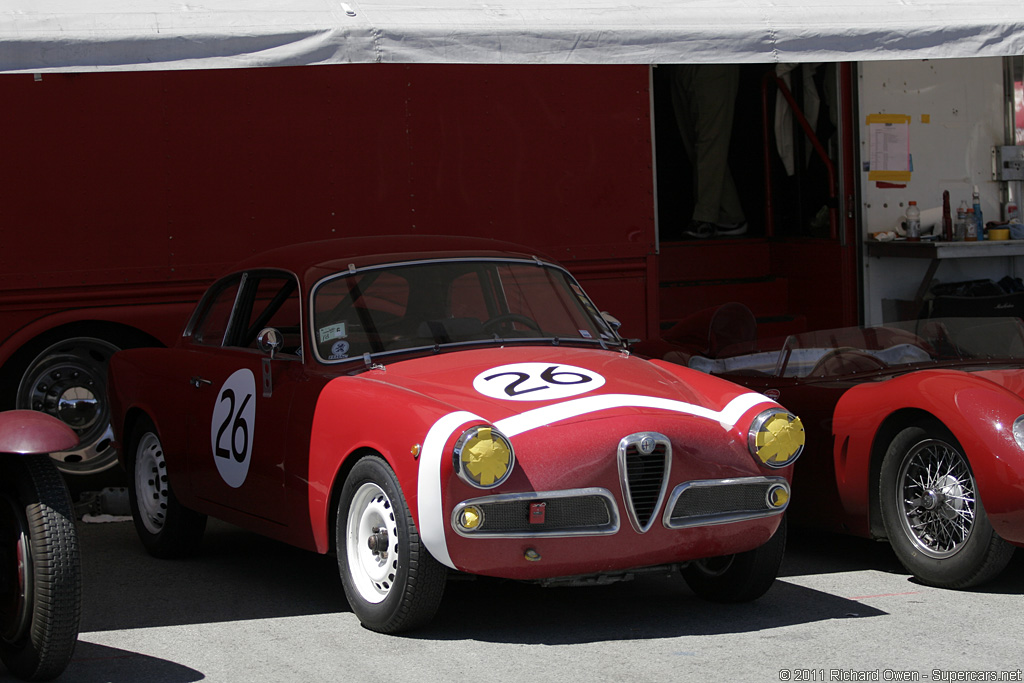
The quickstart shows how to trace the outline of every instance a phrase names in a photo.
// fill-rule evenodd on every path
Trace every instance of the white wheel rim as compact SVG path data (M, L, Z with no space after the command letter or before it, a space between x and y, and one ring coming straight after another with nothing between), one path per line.
M356 492L350 505L347 518L346 547L348 569L353 586L365 601L376 604L384 601L391 591L398 568L398 536L394 510L390 500L383 490L375 483L364 483ZM370 537L382 538L381 531L386 532L385 550L375 550L370 547Z
M141 520L145 527L150 533L157 534L161 532L165 523L168 493L166 467L162 446L157 436L151 432L146 432L137 446L134 473L134 484Z

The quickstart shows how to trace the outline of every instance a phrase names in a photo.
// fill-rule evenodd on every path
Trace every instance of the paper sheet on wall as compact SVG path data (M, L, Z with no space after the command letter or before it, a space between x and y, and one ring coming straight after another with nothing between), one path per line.
M867 117L870 160L868 175L869 181L907 182L911 177L911 161L909 141L909 132L910 116L893 114L874 114Z

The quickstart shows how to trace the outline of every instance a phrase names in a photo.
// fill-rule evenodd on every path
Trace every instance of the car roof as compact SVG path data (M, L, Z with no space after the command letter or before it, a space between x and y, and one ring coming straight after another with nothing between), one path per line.
M285 269L300 275L307 282L318 280L323 276L353 267L360 268L390 263L447 258L516 258L553 260L536 250L504 241L472 237L413 235L393 235L344 238L298 243L273 249L251 256L238 264L232 272L265 268Z

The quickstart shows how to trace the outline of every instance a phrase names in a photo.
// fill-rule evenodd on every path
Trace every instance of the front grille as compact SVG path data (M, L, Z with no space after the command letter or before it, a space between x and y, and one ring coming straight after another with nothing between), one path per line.
M769 493L774 489L782 487L788 496L789 487L786 480L780 477L751 477L731 479L691 481L676 487L670 498L665 523L668 528L679 528L719 524L762 517L780 513L785 509L786 504L772 506L769 501Z
M612 496L606 489L591 488L574 490L493 496L463 502L456 507L453 516L453 526L458 533L467 537L488 536L520 537L549 535L554 536L597 535L614 533L618 528L618 513ZM471 506L481 512L481 522L475 529L464 529L459 522L461 511ZM531 524L531 505L544 503L544 522Z
M643 534L650 528L664 499L667 485L671 459L671 446L667 437L653 432L642 432L625 437L619 442L618 457L620 477L629 518L635 529Z

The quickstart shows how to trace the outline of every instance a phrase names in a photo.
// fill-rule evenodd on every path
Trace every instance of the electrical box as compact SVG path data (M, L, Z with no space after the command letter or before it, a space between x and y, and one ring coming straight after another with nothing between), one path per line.
M1024 146L1002 146L993 148L993 180L1006 181L1015 181L1024 180Z

